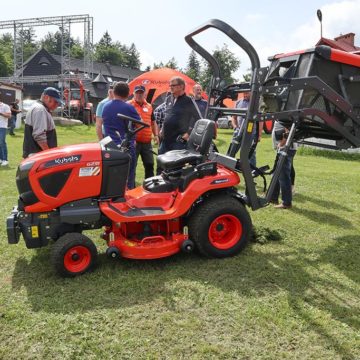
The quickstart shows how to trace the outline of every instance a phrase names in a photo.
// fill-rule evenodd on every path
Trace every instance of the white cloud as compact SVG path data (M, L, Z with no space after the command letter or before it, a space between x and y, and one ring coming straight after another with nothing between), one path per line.
M343 1L325 5L321 9L323 16L323 37L332 38L344 33L352 32L357 33L360 37L360 25L359 21L360 5L360 0L348 1ZM307 22L300 26L289 36L288 47L292 46L292 49L297 49L311 47L320 39L320 24L317 18L315 16L312 20Z
M304 49L313 47L320 38L320 24L314 11L314 17L300 25L294 29L281 29L279 23L279 29L272 33L271 39L267 38L259 38L253 42L249 39L252 43L258 53L262 66L267 66L267 57L280 53ZM360 45L360 23L359 19L360 9L360 0L346 0L325 5L320 8L323 16L323 36L332 39L342 34L353 32L358 35L355 38L355 44ZM230 49L241 59L241 68L237 75L239 78L251 66L249 60L244 52L237 48Z
M143 69L143 70L148 66L152 67L153 65L156 61L154 57L146 50L142 49L139 49L141 65L141 69Z
M245 21L250 22L248 23L260 21L266 18L265 14L257 13L253 13L255 14L246 14L245 17Z

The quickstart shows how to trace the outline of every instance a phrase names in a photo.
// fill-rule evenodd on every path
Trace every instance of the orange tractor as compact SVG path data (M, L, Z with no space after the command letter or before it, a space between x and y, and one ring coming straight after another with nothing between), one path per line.
M84 124L88 125L93 123L94 113L93 104L89 100L89 90L85 89L82 80L72 80L71 83L76 83L77 87L68 87L63 90L65 106L64 104L64 115L76 119L81 120Z

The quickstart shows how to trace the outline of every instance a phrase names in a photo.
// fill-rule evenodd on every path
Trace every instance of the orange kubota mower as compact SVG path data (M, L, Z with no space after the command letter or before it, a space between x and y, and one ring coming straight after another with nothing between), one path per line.
M161 175L144 180L143 185L131 190L126 189L130 158L128 153L129 139L146 124L120 115L123 121L143 125L135 130L130 126L126 137L118 148L111 140L105 139L99 143L74 145L44 151L23 160L18 169L16 180L19 193L18 205L7 219L8 243L17 244L21 233L28 248L42 247L53 241L52 260L56 271L63 276L74 276L92 269L96 263L97 251L94 243L81 232L88 229L104 228L103 237L108 244L107 253L111 258L154 259L169 256L182 250L188 252L196 248L201 254L211 257L223 257L235 255L246 245L250 235L252 224L245 205L255 210L264 207L269 203L283 163L292 142L309 143L311 137L334 140L334 148L360 147L360 56L321 46L288 54L278 55L270 59L270 66L261 68L258 56L251 44L227 24L219 20L211 20L184 37L189 45L209 62L214 74L210 86L207 119L198 120L190 136L186 150L171 151L157 157L158 164L164 170ZM215 59L194 40L194 36L212 27L223 32L247 53L252 65L252 77L249 83L226 86L222 81L220 69ZM286 146L279 154L270 184L264 196L258 196L253 178L260 175L265 181L267 167L253 168L249 162L249 156L256 147L252 129L268 119L280 121L288 130ZM215 130L215 121L222 115L242 114L245 118L244 135L233 140L226 156L216 152L211 144ZM249 109L230 109L223 106L224 99L237 99L239 93L251 90ZM240 193L236 187L239 183L239 172L245 178L246 194ZM237 145L241 142L240 157L236 159ZM324 145L312 139L311 144Z

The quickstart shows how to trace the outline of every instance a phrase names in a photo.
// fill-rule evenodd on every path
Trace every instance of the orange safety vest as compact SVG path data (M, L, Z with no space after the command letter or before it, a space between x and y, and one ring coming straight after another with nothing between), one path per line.
M132 100L128 101L128 103L133 105L141 118L144 122L150 125L150 127L145 128L140 131L136 134L136 142L143 143L150 143L151 141L152 133L152 129L151 125L152 121L151 119L152 111L152 105L145 101L142 105L138 104L133 98ZM140 125L135 124L138 128Z

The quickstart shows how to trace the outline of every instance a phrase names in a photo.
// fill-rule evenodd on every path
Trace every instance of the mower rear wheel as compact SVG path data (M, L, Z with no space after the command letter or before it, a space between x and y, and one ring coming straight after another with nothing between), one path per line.
M201 204L192 216L189 222L189 238L194 241L200 253L205 256L219 258L233 256L239 253L245 246L250 236L252 225L250 216L242 203L235 198L229 195L217 196L211 197Z
M58 239L54 245L53 245L51 257L53 266L58 274L63 277L73 277L90 271L95 267L97 260L97 249L94 243L89 238L82 234L78 233L67 233Z

